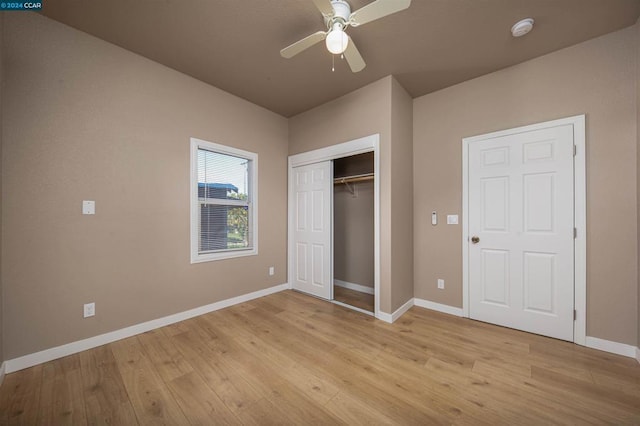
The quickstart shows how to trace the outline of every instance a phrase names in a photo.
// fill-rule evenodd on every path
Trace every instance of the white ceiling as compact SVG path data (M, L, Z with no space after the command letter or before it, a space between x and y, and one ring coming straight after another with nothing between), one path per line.
M44 15L132 51L288 117L312 108L389 75L394 75L414 98L634 24L640 14L640 0L413 0L409 9L348 31L368 65L361 73L352 73L345 62L336 57L336 71L331 72L332 58L321 43L290 59L281 58L280 49L316 31L325 29L321 14L310 0L57 0L44 3ZM513 38L509 30L515 22L526 17L535 18L535 29L527 37ZM349 0L354 11L372 0Z

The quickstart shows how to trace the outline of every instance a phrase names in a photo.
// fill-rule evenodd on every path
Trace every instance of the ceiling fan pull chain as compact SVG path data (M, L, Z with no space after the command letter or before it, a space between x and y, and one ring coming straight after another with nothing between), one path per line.
M335 55L332 54L331 57L332 55L332 72L335 72Z

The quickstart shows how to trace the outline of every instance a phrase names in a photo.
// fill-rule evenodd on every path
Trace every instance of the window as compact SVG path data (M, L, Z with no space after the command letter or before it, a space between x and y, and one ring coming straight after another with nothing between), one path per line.
M195 263L257 254L257 154L192 138L191 143L191 262Z

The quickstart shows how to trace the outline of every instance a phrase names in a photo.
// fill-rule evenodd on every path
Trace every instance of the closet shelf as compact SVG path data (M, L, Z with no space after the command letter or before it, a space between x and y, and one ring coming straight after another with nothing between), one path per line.
M369 173L367 174L355 175L343 177L334 178L334 184L342 184L360 182L372 180L374 179L374 173Z

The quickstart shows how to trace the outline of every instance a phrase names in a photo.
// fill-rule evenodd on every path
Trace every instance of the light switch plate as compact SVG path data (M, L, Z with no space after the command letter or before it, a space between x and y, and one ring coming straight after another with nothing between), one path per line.
M458 224L458 215L447 215L447 224L449 225Z
M85 318L95 316L95 302L91 302L91 303L84 304L83 309L83 317Z
M94 215L95 213L95 201L87 200L83 200L82 209L83 216L84 215Z

